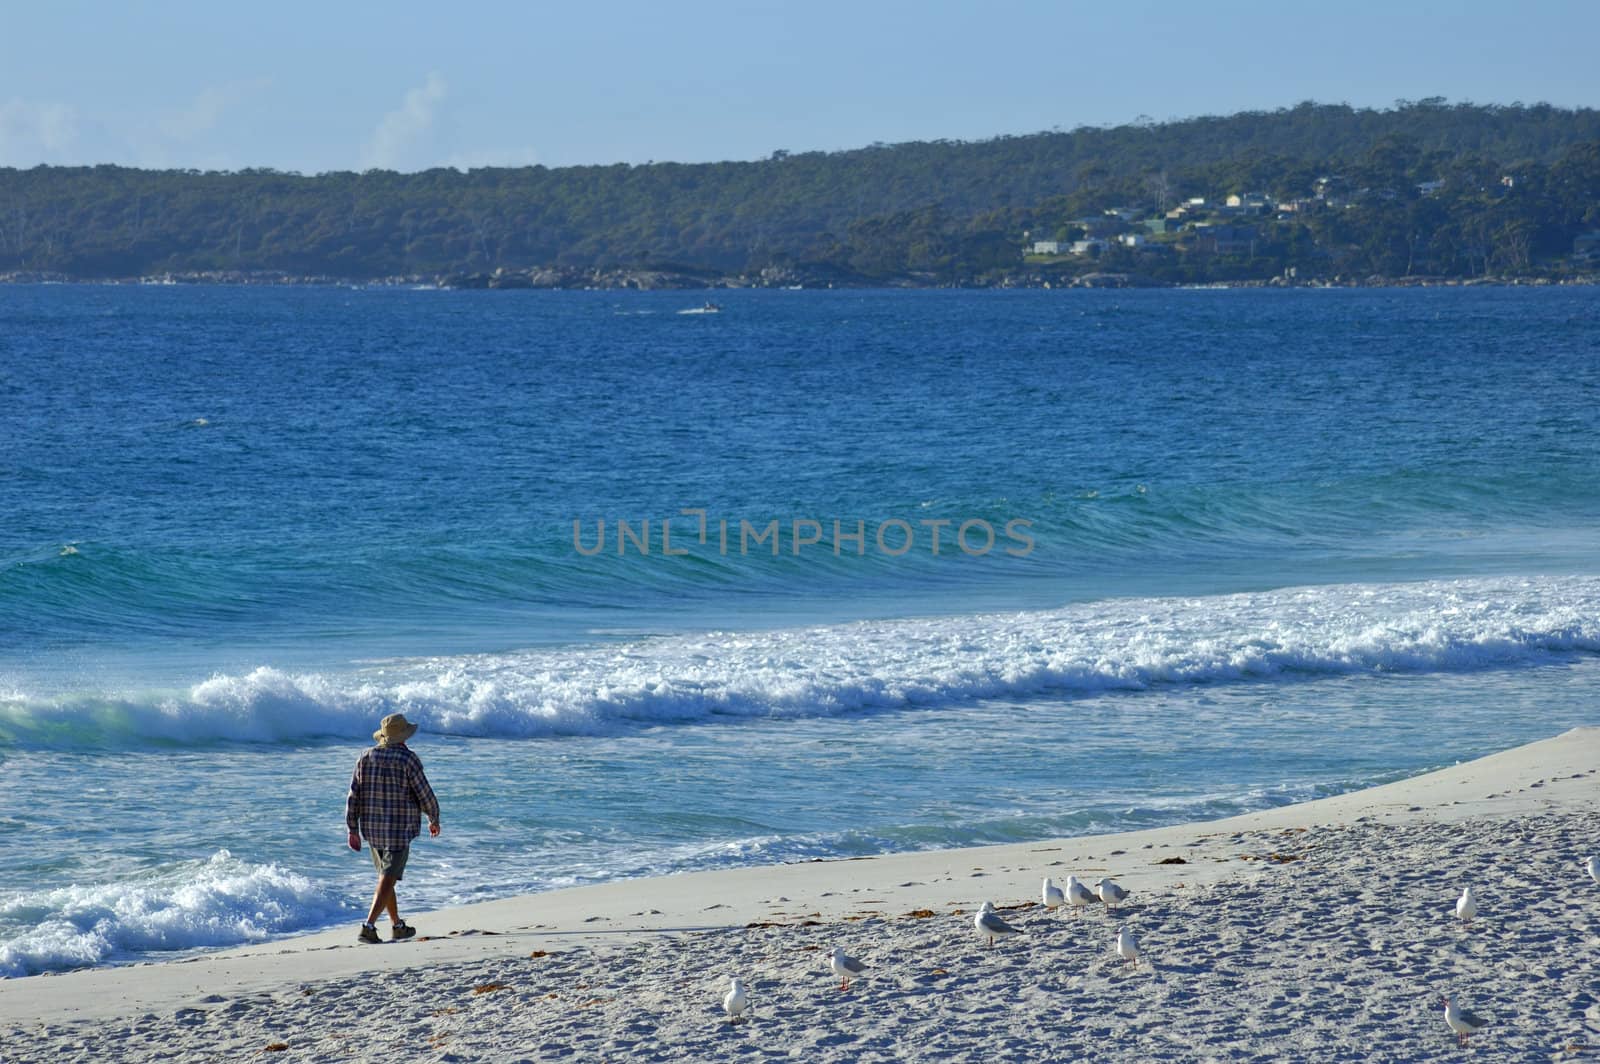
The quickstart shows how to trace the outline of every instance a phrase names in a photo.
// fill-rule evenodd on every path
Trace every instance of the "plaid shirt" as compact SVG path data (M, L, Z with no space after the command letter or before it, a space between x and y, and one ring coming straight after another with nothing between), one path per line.
M405 848L418 834L420 826L419 813L425 813L431 823L439 822L439 809L436 797L424 773L420 759L402 743L372 747L362 755L355 768L346 802L346 820L349 831L363 836L371 846L381 849Z

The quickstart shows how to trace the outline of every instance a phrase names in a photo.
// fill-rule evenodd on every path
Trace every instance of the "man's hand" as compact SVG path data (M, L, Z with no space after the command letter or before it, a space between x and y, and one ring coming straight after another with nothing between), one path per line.
M347 843L350 849L357 852L361 851L361 840L359 836L356 832L348 832Z
M440 833L440 822L435 821L430 822L429 829L430 836L437 837Z

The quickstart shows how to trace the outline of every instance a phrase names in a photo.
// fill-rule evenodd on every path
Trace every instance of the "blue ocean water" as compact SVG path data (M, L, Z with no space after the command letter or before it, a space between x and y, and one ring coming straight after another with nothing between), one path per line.
M1214 816L1387 780L1596 720L1600 678L1600 302L1592 289L1066 292L727 292L721 314L686 314L699 300L668 293L0 286L0 779L0 976L169 955L349 921L364 906L371 866L343 849L342 801L350 767L379 716L403 710L425 729L416 743L445 805L445 835L421 846L405 902L419 907L671 870L1034 838Z

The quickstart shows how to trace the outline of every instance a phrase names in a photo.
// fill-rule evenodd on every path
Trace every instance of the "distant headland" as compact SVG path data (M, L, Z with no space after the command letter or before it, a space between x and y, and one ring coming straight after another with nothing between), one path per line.
M465 288L992 287L1566 283L1600 280L1600 110L1451 103L1436 97L1376 111L1313 103L1272 111L961 142L918 142L838 152L778 153L756 162L325 173L150 171L111 166L0 169L0 280L172 283L395 283Z

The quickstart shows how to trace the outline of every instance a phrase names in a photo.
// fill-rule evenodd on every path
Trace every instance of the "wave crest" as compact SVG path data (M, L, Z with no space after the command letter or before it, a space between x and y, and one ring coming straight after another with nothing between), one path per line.
M287 741L332 737L365 739L380 716L402 711L430 731L452 735L523 737L592 734L726 717L835 715L994 698L1356 673L1452 671L1534 664L1600 649L1600 577L1327 586L1209 597L1105 600L1044 611L879 621L760 632L717 632L501 654L422 659L347 673L290 674L270 667L207 679L184 692L81 696L42 701L18 692L0 698L0 741L71 745L131 737L152 742Z
M140 879L95 886L72 886L0 897L0 928L26 928L0 939L0 977L15 977L96 964L150 951L178 951L259 941L275 934L326 924L341 912L340 904L309 878L272 864L253 865L240 861L224 848L207 860L185 862Z

